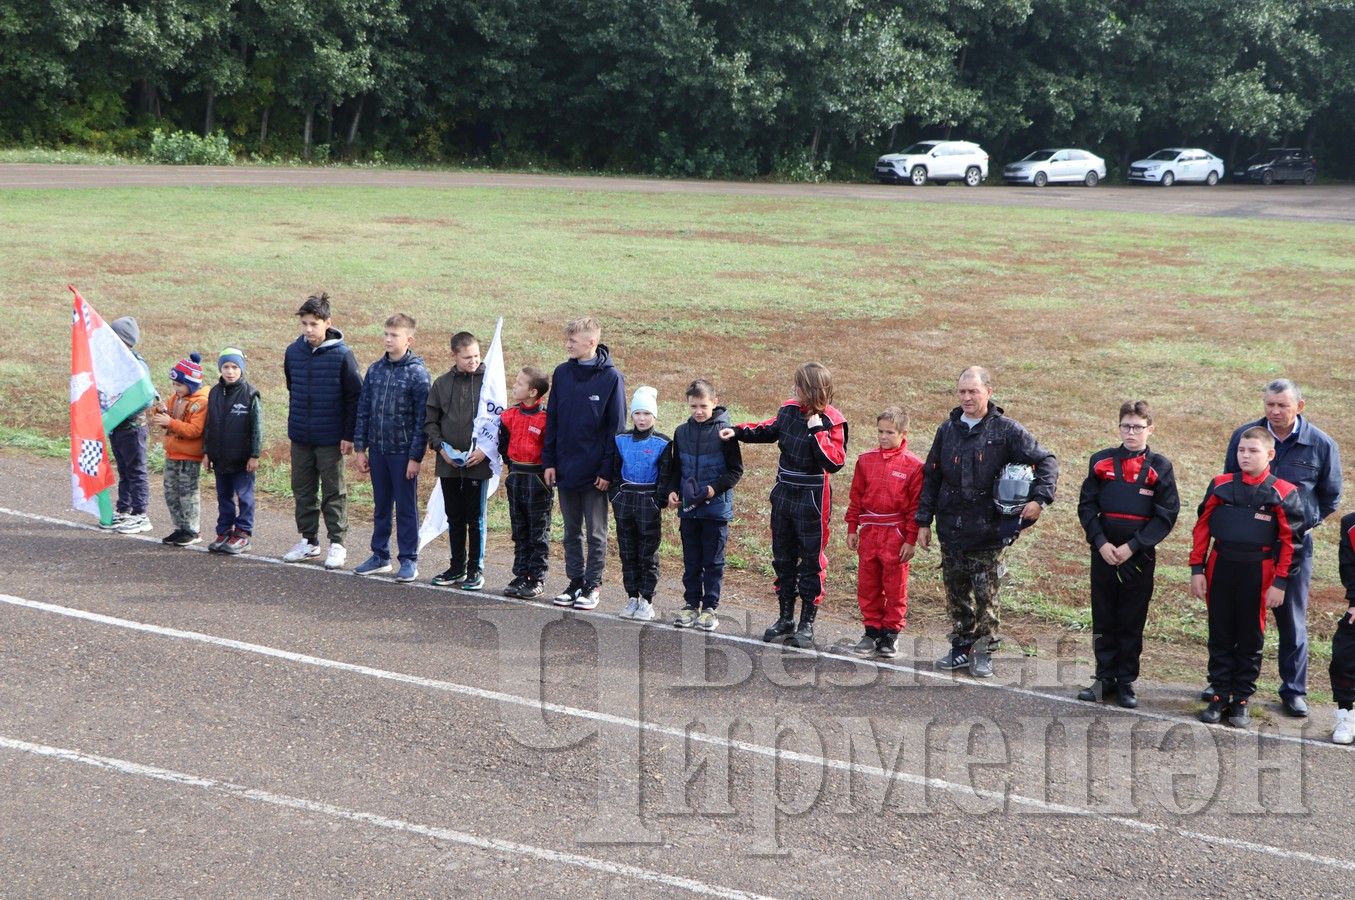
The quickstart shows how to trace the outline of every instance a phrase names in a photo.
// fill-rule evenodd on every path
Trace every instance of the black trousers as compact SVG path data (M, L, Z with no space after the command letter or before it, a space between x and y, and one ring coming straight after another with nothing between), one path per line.
M548 543L555 492L546 485L539 470L519 471L511 469L505 479L514 552L513 575L543 581L548 572L549 547Z
M655 502L652 484L635 490L621 488L614 493L612 501L616 530L618 553L621 562L623 583L627 597L641 597L647 600L653 599L659 576L659 550L661 535L660 511Z
M829 535L828 522L831 500L830 489L825 478L821 485L810 486L777 482L771 493L771 530L773 565L776 578L775 589L781 603L791 603L798 597L817 606L822 600L827 559L824 553Z
M453 570L471 573L484 573L485 514L487 481L454 477L442 477L440 481L449 528L450 565Z
M725 565L725 552L728 536L728 522L716 519L696 518L682 518L679 523L683 552L684 570L683 579L685 607L716 610L719 604Z
M1209 683L1226 700L1235 701L1249 698L1255 691L1261 665L1264 636L1265 611L1263 595L1270 583L1273 566L1270 560L1252 561L1222 559L1212 552L1207 563L1208 589L1207 594L1209 633Z
M1340 708L1350 709L1355 703L1355 624L1351 623L1347 615L1343 615L1333 637L1331 658L1329 673L1334 699Z
M1120 567L1110 566L1094 549L1091 555L1091 606L1097 679L1113 682L1134 682L1139 676L1144 631L1154 587L1155 553L1150 547L1136 554Z

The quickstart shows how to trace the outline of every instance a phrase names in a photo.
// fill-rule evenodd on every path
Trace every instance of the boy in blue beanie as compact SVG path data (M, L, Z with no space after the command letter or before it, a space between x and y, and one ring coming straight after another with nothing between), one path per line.
M218 506L216 539L207 546L209 551L236 555L249 548L253 530L255 506L255 481L262 445L262 416L260 394L245 378L245 357L243 351L234 347L222 349L217 362L220 380L209 392L204 437L205 464L208 471L214 473Z
M670 443L669 437L653 430L658 414L656 388L641 385L634 393L631 403L632 429L615 437L617 452L610 480L612 507L615 518L618 551L622 565L623 581L628 600L619 617L647 621L654 618L652 599L658 583L661 530L660 507L655 503L660 459Z

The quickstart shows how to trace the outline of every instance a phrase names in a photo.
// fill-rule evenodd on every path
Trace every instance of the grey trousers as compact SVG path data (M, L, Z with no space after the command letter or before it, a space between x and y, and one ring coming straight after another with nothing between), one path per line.
M608 494L591 487L580 490L558 490L559 505L564 522L563 544L566 574L569 579L582 579L586 585L600 585L603 579L608 543Z
M347 516L347 497L344 459L338 446L310 445L291 443L291 488L294 496L296 525L299 533L313 544L318 544L319 521L322 509L330 543L343 544L348 527Z

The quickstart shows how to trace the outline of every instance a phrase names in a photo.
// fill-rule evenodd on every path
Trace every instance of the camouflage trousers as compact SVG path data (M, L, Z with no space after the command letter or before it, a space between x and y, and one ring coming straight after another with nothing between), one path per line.
M198 533L200 529L200 499L199 484L201 463L196 461L165 459L163 479L165 499L172 523L176 529Z
M948 548L943 544L941 548L942 575L946 594L947 612L952 624L951 645L970 645L987 643L989 650L996 650L1000 642L998 634L1000 613L998 601L1000 548L969 550Z

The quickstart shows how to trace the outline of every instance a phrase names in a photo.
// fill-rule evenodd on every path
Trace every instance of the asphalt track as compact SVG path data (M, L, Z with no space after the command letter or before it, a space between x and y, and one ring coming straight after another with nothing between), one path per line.
M255 552L238 560L160 546L157 531L138 539L100 533L67 506L64 465L0 454L0 886L7 898L85 894L153 896L518 895L538 889L554 896L912 896L979 892L1016 897L1245 895L1324 896L1355 873L1349 777L1355 754L1326 742L1331 712L1319 709L1307 729L1280 721L1253 735L1194 723L1186 687L1145 684L1140 712L1094 707L1068 699L1086 669L1003 654L989 683L931 672L929 635L892 665L773 649L745 636L763 623L734 603L716 636L615 620L613 595L594 613L563 613L549 606L284 564L276 558L292 539L289 514L264 511ZM849 634L847 623L828 615L824 643ZM348 541L355 556L367 539L359 527ZM507 579L493 566L490 587ZM424 569L441 560L430 547Z
M1214 187L1179 185L1170 188L1101 186L1094 188L1049 186L1043 189L987 185L973 190L956 185L926 187L834 184L813 185L630 178L343 168L110 166L0 164L0 190L44 188L166 187L170 186L413 187L436 189L479 188L721 195L772 198L954 203L986 206L1105 211L1241 219L1271 219L1340 224L1355 224L1355 185L1273 186L1219 184Z

